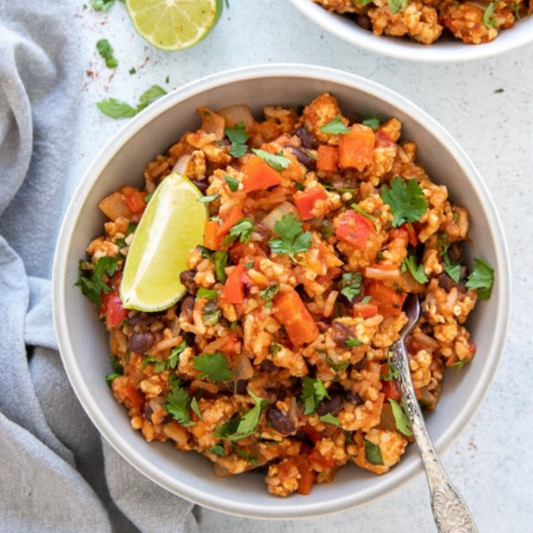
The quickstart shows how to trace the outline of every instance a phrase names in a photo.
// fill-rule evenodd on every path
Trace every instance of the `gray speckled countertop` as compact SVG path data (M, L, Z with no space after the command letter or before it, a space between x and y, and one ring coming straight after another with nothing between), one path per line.
M495 380L482 405L467 428L441 458L445 468L467 500L481 532L533 531L533 464L530 439L533 431L533 325L529 312L533 302L533 238L533 203L531 192L533 181L533 46L475 63L436 65L406 62L379 56L356 48L328 34L300 15L287 0L232 0L215 31L197 47L178 53L164 53L151 48L134 33L122 4L118 3L106 14L79 6L86 80L80 101L76 142L79 156L71 170L73 188L107 139L123 124L103 116L95 107L96 101L113 96L133 103L149 87L156 83L170 90L199 77L233 67L276 62L312 63L350 71L383 84L409 98L437 119L460 143L479 169L494 197L502 219L509 246L513 285L511 325L501 364ZM271 522L234 517L202 509L200 527L202 533L232 533L236 531L262 533L345 531L363 533L405 533L434 531L425 479L422 474L397 490L364 506L342 513L311 520ZM101 38L108 38L114 47L121 67L115 71L104 68L95 48L95 42ZM136 74L127 73L132 66Z

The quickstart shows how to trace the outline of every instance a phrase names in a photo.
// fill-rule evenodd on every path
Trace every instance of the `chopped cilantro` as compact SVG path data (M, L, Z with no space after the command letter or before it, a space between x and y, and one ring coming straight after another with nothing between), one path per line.
M144 200L147 204L152 198L154 193L151 193L147 194L144 198Z
M334 119L325 125L320 127L320 130L325 133L336 134L345 134L350 133L351 130L343 123L340 115L337 115Z
M216 301L210 300L205 306L203 312L202 318L203 322L211 326L215 326L219 321L221 317L221 310L217 306Z
M106 11L114 4L114 0L91 0L91 4L92 8L96 11Z
M333 235L334 231L331 225L328 220L323 220L322 222L319 230L322 237L326 240Z
M387 2L391 12L395 14L401 12L405 11L405 8L406 10L408 4L408 0L387 0Z
M425 273L424 268L422 264L417 264L417 258L413 255L409 255L402 261L402 273L407 269L418 283L424 284L428 282L428 279Z
M387 374L381 376L381 379L385 381L394 380L399 378L400 377L400 373L398 369L391 361L389 353L387 351L387 359L386 363L387 367Z
M166 94L165 90L158 86L154 85L140 96L140 102L137 107L133 107L129 104L114 98L110 98L99 102L96 105L99 110L106 115L112 118L119 119L133 117L158 98Z
M193 365L194 369L200 372L199 376L200 378L207 377L211 382L228 381L233 378L233 372L228 368L226 356L223 353L215 352L210 354L206 353L199 355L194 358Z
M274 229L276 233L280 238L276 239L271 239L268 244L273 252L281 255L286 254L294 260L296 254L308 251L311 245L312 237L311 232L303 232L303 226L301 221L292 213L288 213L275 223Z
M462 266L460 262L452 263L446 250L442 255L444 260L445 264L444 270L456 284L460 282Z
M136 73L136 69L133 67L131 67L128 72L130 75L134 75Z
M343 295L351 302L355 297L361 293L362 275L358 272L354 273L347 273L343 274L342 279L342 288L340 292Z
M151 87L142 94L139 100L140 102L137 107L138 111L140 111L152 103L159 98L167 94L166 90L157 85L154 85Z
M193 395L190 405L190 407L192 410L197 416L199 420L202 420L203 418L197 399Z
M241 243L249 243L251 239L251 233L257 229L251 220L246 218L238 221L229 231L229 235L224 239L224 244L228 244L238 239Z
M225 129L225 133L231 143L230 153L233 157L238 158L242 156L247 152L248 148L246 142L249 137L246 131L244 122L241 121L235 124L234 127Z
M465 359L459 360L451 365L450 366L459 370L465 365L471 362L472 360L472 358L469 358Z
M497 4L499 0L493 0L487 7L484 12L483 17L483 23L487 28L491 28L495 26L497 21L496 18L493 18L492 15Z
M366 304L370 302L372 298L371 296L365 296L361 301L360 303L362 304Z
M396 428L402 433L407 436L412 436L412 432L410 428L410 423L407 415L402 405L390 397L389 400L392 408L392 412L395 420Z
M465 285L467 289L476 290L478 291L478 297L483 300L487 300L490 298L494 279L494 269L480 258L474 258L474 269L470 274Z
M166 401L165 408L170 415L182 426L187 427L195 424L191 420L190 410L191 398L188 392L183 388L179 382L172 389L172 390L166 397Z
M238 190L240 182L235 178L227 174L224 178L231 192L235 192Z
M196 199L197 202L204 203L209 203L218 198L220 196L217 194L212 194L214 195L203 196Z
M253 456L244 450L242 449L236 449L235 452L241 457L247 460L253 465L255 466L257 462L257 457Z
M220 283L225 283L227 276L225 272L225 267L227 266L229 259L229 253L221 250L215 252L214 256L213 256L215 268L215 274L217 281L222 282Z
M353 209L362 215L366 218L373 222L377 219L372 215L354 203L350 205L352 209Z
M328 356L326 356L326 361L332 369L336 371L337 372L341 372L346 370L350 364L350 361L344 361L340 363L336 363Z
M305 415L313 414L322 400L330 398L323 382L318 378L314 378L304 377L303 388L299 399L304 403Z
M225 452L224 447L220 444L218 444L206 449L206 453L208 453L216 455L220 457L225 457Z
M271 301L276 295L279 289L279 284L275 284L270 286L259 292L259 296L264 300L267 301Z
M200 250L202 257L203 258L213 259L213 252L207 248L201 245L198 245L198 249Z
M122 375L123 375L123 368L119 361L118 357L114 355L110 355L110 361L113 372L105 376L105 381L110 387L113 381L113 380Z
M188 346L187 342L184 339L181 343L172 350L167 361L168 367L171 369L175 369L179 363L179 359L181 354Z
M216 290L212 289L200 288L197 293L197 298L204 298L208 300L215 300L218 298L218 294Z
M107 68L113 68L117 67L118 63L117 59L114 56L114 50L107 39L100 39L96 44L96 48L101 56L105 61Z
M279 172L280 172L284 169L288 168L290 164L290 160L282 155L278 155L272 154L263 150L256 149L251 150L262 159L270 166Z
M269 349L269 353L274 357L276 357L276 356L282 348L278 343L274 342L272 342Z
M95 304L97 308L102 308L102 303L101 297L102 293L109 293L112 289L103 281L103 276L112 276L119 268L117 257L100 257L92 270L84 271L75 284L81 287L82 293L85 296Z
M143 361L141 366L141 370L144 370L149 364L153 364L154 366L154 372L156 373L160 373L164 371L167 367L167 361L158 359L154 357L148 356L149 357L145 357Z
M496 94L500 94L504 92L504 89L502 88L500 88L494 91Z
M244 263L244 267L247 269L250 269L254 267L255 265L255 261L251 261Z
M367 126L371 128L371 129L375 131L380 124L380 115L378 114L367 118L362 121L362 124Z
M362 345L362 342L359 340L355 338L349 338L343 343L349 347L357 347Z
M336 426L340 426L340 420L336 417L330 413L328 413L324 415L319 417L320 420L325 423L331 424Z
M364 443L365 453L365 457L368 462L374 465L385 465L382 457L381 451L379 446L366 439L363 439Z
M406 222L415 222L421 219L428 208L428 203L420 186L415 179L411 179L406 182L397 174L390 183L390 187L384 186L381 194L383 201L391 207L391 212L394 217L392 225L396 228Z

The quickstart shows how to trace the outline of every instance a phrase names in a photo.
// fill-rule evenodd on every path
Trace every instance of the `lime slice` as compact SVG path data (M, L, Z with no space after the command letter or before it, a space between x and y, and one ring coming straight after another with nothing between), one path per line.
M126 0L127 9L134 27L139 34L154 46L162 50L173 51L191 47L207 36L217 23L222 11L222 0Z
M120 295L125 308L151 312L167 309L184 296L186 290L180 281L180 273L187 269L186 262L190 250L202 242L205 222L208 216L206 204L195 201L203 195L187 178L174 172L163 180L150 200L134 234L127 257L120 289Z

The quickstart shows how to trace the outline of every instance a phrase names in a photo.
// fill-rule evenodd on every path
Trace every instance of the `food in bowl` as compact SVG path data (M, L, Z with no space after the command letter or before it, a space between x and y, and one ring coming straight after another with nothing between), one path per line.
M363 0L359 1L345 0L309 0L321 5L330 11L345 15L354 19L359 26L376 34L398 37L406 37L423 44L431 44L446 36L460 40L467 44L483 44L494 40L501 31L512 28L517 21L533 13L533 4L528 1L493 0L470 1L441 0L426 2L415 0Z
M494 271L479 257L469 269L463 258L461 244L468 239L468 212L449 202L446 187L434 183L417 161L417 145L401 138L401 122L395 118L345 116L333 94L322 93L304 107L266 106L263 120L255 120L247 106L235 105L215 111L204 107L198 109L202 123L197 131L187 133L146 168L144 190L125 185L101 201L100 206L109 219L102 234L89 244L78 285L95 304L108 329L114 372L107 377L116 399L126 407L133 427L148 441L171 441L182 451L197 451L214 462L216 475L229 476L262 468L269 493L283 497L292 493L309 494L314 483L331 482L339 468L350 462L379 475L388 472L400 459L412 437L395 383L395 371L387 352L408 320L401 308L407 293L417 293L422 301L422 317L407 341L413 379L420 402L430 410L438 403L445 367L466 365L475 355L475 345L464 325L478 298L490 298ZM128 274L129 256L142 226L166 218L148 210L169 181L198 192L192 201L208 206L202 241L185 255L186 269L176 273L182 287L175 290L175 301L163 310L139 297L128 310L121 296L135 294L135 287L121 288L121 279ZM168 259L150 257L154 248L146 244L147 266ZM184 220L183 231L192 231Z

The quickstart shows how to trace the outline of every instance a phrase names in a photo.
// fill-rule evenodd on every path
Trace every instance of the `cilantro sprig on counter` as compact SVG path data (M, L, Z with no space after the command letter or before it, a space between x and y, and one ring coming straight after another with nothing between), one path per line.
M109 293L112 289L108 286L104 280L104 276L112 276L119 268L118 257L100 257L92 270L88 269L82 269L83 273L74 285L81 286L82 294L95 304L97 308L102 308L102 301L101 297L102 293Z
M118 119L129 118L136 115L156 100L168 92L156 84L142 94L139 100L139 104L135 107L134 107L127 103L115 98L111 98L101 101L96 104L97 108L103 113L111 118Z
M105 61L107 68L115 68L118 66L118 62L114 55L114 50L113 48L107 39L100 39L96 44L96 48L101 56Z
M304 232L302 221L297 218L293 213L288 213L275 223L274 228L275 232L280 238L270 240L268 244L272 251L281 255L285 254L295 261L295 255L310 250L313 235L309 232Z
M392 225L397 228L406 222L411 223L420 220L428 208L428 202L424 195L423 191L415 179L405 181L397 174L390 183L390 187L386 186L382 187L381 196L384 202L390 206L392 214L394 218Z

